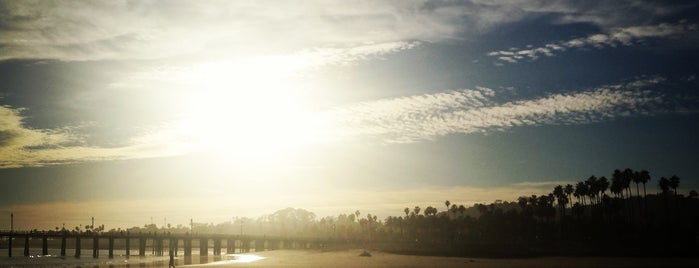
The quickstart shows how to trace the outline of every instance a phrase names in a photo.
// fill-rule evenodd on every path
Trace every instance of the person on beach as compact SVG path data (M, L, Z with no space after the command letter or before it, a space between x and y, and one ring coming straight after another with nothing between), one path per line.
M174 259L174 254L172 250L170 250L169 253L169 268L172 267L170 268L175 268Z

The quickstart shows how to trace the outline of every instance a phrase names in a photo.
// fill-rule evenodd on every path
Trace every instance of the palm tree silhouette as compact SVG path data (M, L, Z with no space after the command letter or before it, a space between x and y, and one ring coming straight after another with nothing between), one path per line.
M631 168L626 168L622 173L622 184L623 188L627 190L627 196L630 197L631 197L631 195L630 184L633 178L633 170L629 169Z
M559 185L558 184L555 188L554 186L553 194L555 197L557 201L559 207L561 211L560 212L560 219L562 220L565 215L565 206L568 202L567 196L565 193L563 186Z
M589 190L588 186L583 182L578 182L575 187L574 195L577 197L584 207L586 205L585 198L588 194Z
M635 171L631 176L633 182L636 184L637 196L640 196L639 187L639 183L641 183L641 176L639 171Z
M677 188L679 185L680 178L678 176L674 175L669 179L669 184L668 186L674 190L674 194L677 195Z
M565 193L568 197L569 202L571 205L571 210L572 208L572 196L570 196L574 193L574 189L573 185L569 184L568 184L564 187L564 191Z
M667 178L663 177L662 176L659 180L658 185L660 187L663 194L667 194L669 191L670 186L670 182Z
M639 175L639 181L643 184L644 192L644 198L646 195L646 183L650 181L651 179L651 177L648 171L646 170L642 170Z

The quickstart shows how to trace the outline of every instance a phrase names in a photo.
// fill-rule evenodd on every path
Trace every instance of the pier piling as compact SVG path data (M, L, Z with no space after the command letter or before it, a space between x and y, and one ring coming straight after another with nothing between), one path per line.
M76 236L75 253L75 257L79 258L81 255L81 245L80 236Z
M29 256L29 236L25 236L25 242L24 251L24 255L25 257Z
M48 238L47 236L43 236L42 239L42 255L44 256L48 255Z
M99 237L95 235L94 237L93 235L93 258L98 258L99 256Z
M66 255L66 237L65 232L64 234L61 238L61 246L60 255L63 257L67 256Z
M200 238L200 246L199 244L200 252L200 256L207 256L208 254L208 238Z
M113 252L114 250L114 237L111 237L110 235L109 239L108 256L109 258L113 258L114 256Z

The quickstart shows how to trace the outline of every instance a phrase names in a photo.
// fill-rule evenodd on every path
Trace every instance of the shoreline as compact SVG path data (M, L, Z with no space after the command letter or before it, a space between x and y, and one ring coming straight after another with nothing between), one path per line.
M372 257L364 257L358 256L365 250L361 249L347 249L343 250L322 251L314 250L281 250L260 252L255 255L265 258L249 263L233 263L219 262L197 265L189 265L185 267L202 267L206 266L225 267L333 267L337 268L352 267L472 267L476 268L505 267L534 267L541 268L566 266L567 268L598 267L608 268L627 267L694 267L699 262L699 258L663 258L653 257L643 258L621 257L562 257L558 256L542 257L512 258L449 257L404 255L380 251L370 251Z

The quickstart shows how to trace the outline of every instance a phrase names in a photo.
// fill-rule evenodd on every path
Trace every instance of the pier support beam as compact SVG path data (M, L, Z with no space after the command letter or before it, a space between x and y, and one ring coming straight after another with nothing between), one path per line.
M127 236L125 240L125 252L126 256L130 256L130 238L127 234Z
M44 256L48 255L48 238L47 236L43 236L42 239L42 255Z
M98 258L99 256L99 237L97 236L93 236L93 258Z
M114 256L114 252L113 254L114 248L114 237L110 236L109 238L108 255L109 258L113 258Z
M177 255L179 239L177 238L170 238L169 241L169 250L173 251L174 256L178 256Z
M75 257L79 258L81 255L81 245L80 236L76 236L75 253Z
M254 240L255 248L255 252L259 252L264 250L264 240L256 239L258 240Z
M207 256L208 254L208 238L200 238L200 246L199 244L200 252L200 256Z
M162 251L163 245L163 239L158 237L154 238L154 247L153 251L154 255L159 256L163 256L163 249Z
M145 256L146 244L146 237L142 236L139 236L139 256Z
M217 238L214 238L214 255L219 256L221 255L221 239Z
M60 254L62 257L66 256L66 235L64 234L61 239L61 249Z
M29 256L29 236L26 236L25 239L24 254L25 258L27 256Z
M235 240L230 238L228 239L227 240L227 254L231 254L235 253Z
M192 241L191 237L187 237L185 238L184 239L184 248L185 256L187 257L191 257L192 253Z
M9 237L8 244L8 257L12 257L12 249L13 245L12 247L13 237L12 232L11 232Z
M250 241L248 240L242 240L242 251L248 253L246 252L250 252Z

